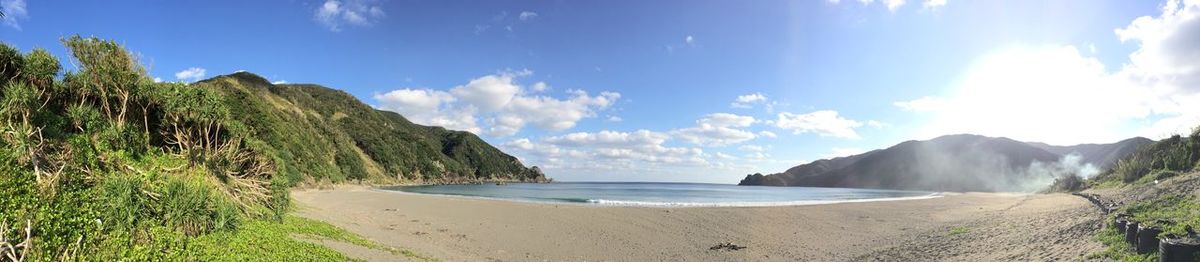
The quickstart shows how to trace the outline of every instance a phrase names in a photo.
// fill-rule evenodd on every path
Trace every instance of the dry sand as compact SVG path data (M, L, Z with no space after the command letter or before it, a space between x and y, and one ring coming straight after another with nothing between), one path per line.
M1064 194L1001 194L979 193L955 194L933 199L773 207L703 207L681 208L615 207L529 203L482 199L408 194L358 187L345 187L331 190L296 191L292 194L301 207L299 215L329 222L387 246L406 249L445 261L664 261L840 261L851 260L918 261L1073 260L1102 249L1102 244L1091 239L1091 234L1100 227L1101 215L1086 199ZM358 249L333 246L351 256L371 260L407 260L403 257L384 257ZM740 250L709 250L712 246L727 242L748 247Z

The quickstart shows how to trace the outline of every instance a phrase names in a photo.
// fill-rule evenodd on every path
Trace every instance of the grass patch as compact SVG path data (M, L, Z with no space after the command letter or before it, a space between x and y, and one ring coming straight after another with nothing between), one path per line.
M1193 197L1171 196L1152 200L1134 203L1124 208L1123 211L1131 215L1133 220L1162 227L1164 230L1163 234L1186 235L1186 227L1196 228L1200 228L1200 203Z
M336 240L374 249L387 251L391 253L429 261L436 260L405 250L397 250L383 246L323 222L288 215L280 222L265 220L254 220L244 223L236 230L219 231L194 237L190 237L174 229L163 227L153 227L143 235L112 235L98 246L93 247L95 252L84 254L83 260L180 261L351 261L355 260L335 250L321 245L298 240L293 236L303 236ZM131 245L130 238L143 240Z
M1107 227L1095 235L1094 239L1104 244L1107 248L1102 251L1087 255L1088 259L1103 259L1115 261L1157 261L1157 252L1141 255L1131 252L1133 248L1129 243L1125 242L1123 232L1118 232L1114 227Z
M1106 180L1098 181L1093 180L1089 180L1086 184L1088 185L1087 188L1097 189L1101 189L1120 188L1125 187L1127 184L1123 182L1118 179L1110 179Z
M1131 215L1133 221L1138 221L1142 224L1150 224L1164 228L1163 234L1185 235L1187 226L1195 228L1200 225L1200 203L1191 197L1172 196L1131 204L1120 210ZM1089 255L1090 260L1102 258L1117 261L1157 261L1157 250L1148 254L1137 254L1132 252L1132 245L1124 241L1124 232L1118 232L1115 228L1107 227L1095 235L1095 239L1104 244L1107 248L1103 251Z
M970 229L966 227L955 227L950 230L948 234L949 236L953 236L967 233L971 230Z
M323 246L294 239L292 235L304 235L336 240L374 249L387 251L399 255L430 261L435 260L406 250L398 250L386 247L326 223L295 216L288 216L280 223L259 220L244 224L239 230L221 232L205 235L195 239L193 243L195 250L189 250L189 257L204 261L340 261L351 260L338 252Z

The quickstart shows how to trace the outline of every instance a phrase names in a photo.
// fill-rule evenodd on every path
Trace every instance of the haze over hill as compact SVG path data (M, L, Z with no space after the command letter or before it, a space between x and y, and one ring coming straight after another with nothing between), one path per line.
M873 188L942 191L1030 191L1039 190L1050 184L1057 176L1072 173L1087 177L1095 174L1102 168L1111 166L1113 162L1152 141L1145 138L1137 137L1110 144L1090 144L1070 146L1053 146L1042 143L1027 143L1004 138L998 138L964 134L944 136L925 141L907 141L888 148L851 156L819 160L791 168L784 172L770 175L752 174L741 181L739 185L834 187Z

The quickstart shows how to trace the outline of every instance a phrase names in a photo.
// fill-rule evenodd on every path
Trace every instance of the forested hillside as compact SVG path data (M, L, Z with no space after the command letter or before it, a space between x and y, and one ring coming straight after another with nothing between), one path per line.
M398 180L449 183L488 180L540 181L545 179L536 168L526 168L517 159L498 150L471 133L418 125L393 112L376 110L342 91L311 84L293 84L275 85L256 75L244 71L197 82L194 87L221 91L233 119L247 125L251 131L248 135L262 141L282 164L280 168L292 181L300 181L325 179L335 182L351 179Z
M369 242L322 223L289 216L289 188L300 183L361 181L449 183L488 180L544 181L538 168L529 168L469 133L415 125L397 114L375 110L343 92L314 85L274 85L253 74L239 73L190 84L154 82L133 54L113 41L75 36L61 40L70 51L71 61L66 64L42 48L24 52L0 43L0 254L1 260L259 260L343 260L340 254L314 244L295 240L293 235L306 235L372 246Z

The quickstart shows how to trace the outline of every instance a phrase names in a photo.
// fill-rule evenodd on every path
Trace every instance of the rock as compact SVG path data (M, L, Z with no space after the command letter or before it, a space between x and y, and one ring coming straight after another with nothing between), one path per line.
M721 243L716 245L712 247L710 247L710 250L728 250L735 251L747 248L747 247L734 244L730 242L725 242L727 243Z

